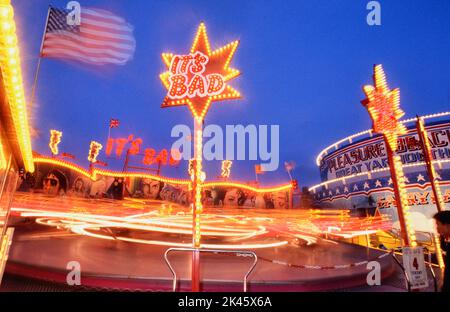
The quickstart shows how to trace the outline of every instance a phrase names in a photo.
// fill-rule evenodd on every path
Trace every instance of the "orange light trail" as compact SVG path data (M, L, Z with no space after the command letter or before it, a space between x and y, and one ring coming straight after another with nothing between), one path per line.
M191 247L192 219L192 210L179 205L155 200L146 200L127 198L121 202L107 199L67 198L52 197L38 194L16 193L12 210L13 214L28 218L35 218L37 223L48 226L99 239L124 241L132 243L179 247ZM300 241L307 245L314 244L325 235L348 238L390 228L391 224L385 216L362 218L351 217L347 210L277 210L255 209L240 210L231 208L223 209L218 213L216 208L205 208L202 220L202 236L204 240L201 248L235 249L249 249L272 248L288 244L295 240ZM129 233L142 233L137 237L118 233L114 234L115 229L125 230ZM339 227L339 231L329 231L330 226ZM178 235L174 239L173 234Z

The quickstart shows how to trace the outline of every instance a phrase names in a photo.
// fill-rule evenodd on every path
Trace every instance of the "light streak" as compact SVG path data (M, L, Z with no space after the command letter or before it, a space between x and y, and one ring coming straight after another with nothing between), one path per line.
M12 213L17 216L28 218L35 218L37 223L78 234L100 239L125 241L130 243L180 247L192 247L189 239L192 229L192 212L182 206L156 201L145 201L128 198L123 201L49 197L44 195L17 193L13 204ZM202 225L202 248L233 249L252 249L280 247L287 244L293 239L298 239L308 245L314 244L323 237L330 227L339 224L341 231L337 234L345 238L363 235L390 228L391 225L387 217L352 218L347 210L278 210L252 209L245 212L235 209L222 209L219 214L213 209L207 209L203 212ZM120 231L113 235L115 229L126 230L131 233L135 231L141 233L139 238L123 235ZM126 208L128 203L142 204L141 208ZM106 229L112 230L111 234L106 234ZM169 234L181 235L177 238Z

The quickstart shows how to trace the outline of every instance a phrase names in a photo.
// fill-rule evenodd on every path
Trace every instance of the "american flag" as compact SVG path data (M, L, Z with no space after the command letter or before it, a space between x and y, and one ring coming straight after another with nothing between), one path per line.
M118 119L110 119L110 123L109 127L111 128L115 128L119 127L119 123L120 124Z
M70 25L67 21L68 10L50 7L41 53L41 57L57 58L73 60L96 65L114 64L123 65L127 62L132 59L135 49L136 44L133 34L133 27L122 18L102 9L90 8L81 8L80 25Z

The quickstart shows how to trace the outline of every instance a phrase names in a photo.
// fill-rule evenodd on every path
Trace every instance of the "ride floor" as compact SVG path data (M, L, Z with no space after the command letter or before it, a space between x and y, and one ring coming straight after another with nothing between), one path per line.
M162 291L172 291L173 276L164 259L164 254L173 242L189 244L189 236L182 230L190 217L188 211L174 213L177 208L167 214L168 203L155 204L131 202L136 206L128 205L126 210L123 206L127 203L89 200L53 199L47 197L23 195L19 194L13 204L13 214L16 228L6 269L9 274L60 284L66 284L67 276L71 269L67 264L76 260L80 266L82 287L107 290ZM229 211L223 210L214 212L205 211L206 228L211 232L205 235L205 241L212 249L235 251L231 253L200 253L201 291L242 291L244 276L253 263L253 258L239 251L254 251L258 257L258 261L248 280L248 291L317 291L356 287L367 284L367 275L372 268L366 267L369 260L380 263L382 278L387 278L395 269L392 259L381 251L305 234L305 225L293 229L293 224L282 225L299 217L296 213L283 211L259 212L248 212L238 211L231 215ZM191 277L192 253L184 251L173 251L168 257L178 276L177 290L188 292L191 288ZM150 231L145 230L149 224L155 226L155 219L161 227ZM88 235L79 234L80 226ZM175 223L161 223L161 220L170 220ZM125 219L114 219L119 215ZM124 222L123 227L116 223Z

